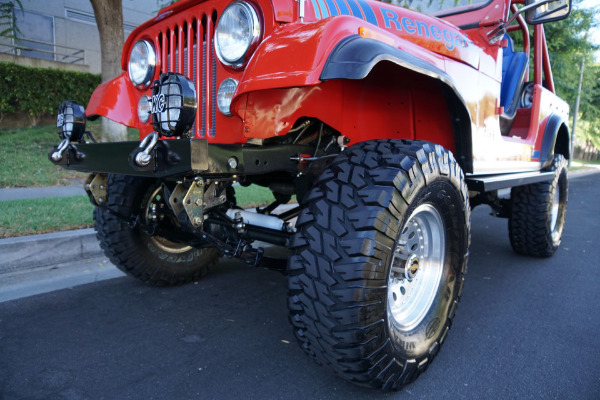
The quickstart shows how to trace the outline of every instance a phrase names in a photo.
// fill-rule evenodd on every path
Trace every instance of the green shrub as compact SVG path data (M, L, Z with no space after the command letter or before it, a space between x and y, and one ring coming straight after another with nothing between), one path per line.
M100 75L54 69L39 68L22 66L11 63L0 62L0 106L0 114L12 112L25 112L35 121L45 114L54 115L61 102L66 99L73 100L81 104L87 104L93 91L101 82Z

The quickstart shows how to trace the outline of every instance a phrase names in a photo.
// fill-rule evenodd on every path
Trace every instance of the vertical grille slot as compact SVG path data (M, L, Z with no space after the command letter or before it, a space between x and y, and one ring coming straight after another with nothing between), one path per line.
M216 130L216 59L212 42L216 13L206 14L165 27L158 32L154 42L158 44L158 58L161 63L160 73L175 72L183 75L194 82L196 89L198 104L198 109L195 122L191 130L195 136L206 137L214 137Z

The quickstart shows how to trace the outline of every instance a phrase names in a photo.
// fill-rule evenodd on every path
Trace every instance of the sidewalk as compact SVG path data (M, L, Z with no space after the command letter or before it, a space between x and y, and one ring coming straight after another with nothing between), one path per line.
M18 200L49 197L65 197L86 194L83 185L72 185L70 186L37 187L19 188L12 188L0 189L0 201Z

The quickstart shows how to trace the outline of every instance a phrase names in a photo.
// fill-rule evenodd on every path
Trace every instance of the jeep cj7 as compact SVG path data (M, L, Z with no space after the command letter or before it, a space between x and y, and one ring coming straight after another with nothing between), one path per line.
M394 391L415 380L435 357L445 339L457 309L469 256L471 207L488 203L496 217L507 218L510 242L516 253L547 258L558 249L564 225L568 191L566 160L571 158L567 104L556 96L543 25L569 16L571 0L396 0L397 5L368 0L186 0L168 6L129 35L122 52L122 75L97 87L86 107L67 100L60 106L57 127L62 142L48 155L51 161L68 169L91 172L85 187L95 208L95 228L102 248L113 263L127 273L152 285L177 285L203 278L221 256L237 257L251 266L264 265L280 268L287 276L289 318L300 346L311 357L351 383ZM95 143L85 121L101 116L139 130L140 142ZM251 211L236 207L235 185L268 187L274 195L274 203ZM286 263L268 258L260 246L263 242L291 249ZM282 209L294 197L298 201Z

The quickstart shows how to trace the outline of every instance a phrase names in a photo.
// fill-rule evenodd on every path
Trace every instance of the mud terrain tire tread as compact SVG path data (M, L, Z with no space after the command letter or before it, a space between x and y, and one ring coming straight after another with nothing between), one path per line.
M142 232L138 224L133 230L124 216L134 216L140 212L139 208L154 180L122 175L108 175L107 199L104 207L95 207L94 212L94 225L100 245L111 262L125 273L151 285L158 286L168 286L184 284L201 279L209 272L210 267L216 263L220 256L217 250L212 248L200 249L193 248L181 254L173 254L150 244L148 235Z
M549 257L553 255L560 245L563 227L565 222L568 191L567 162L563 155L556 154L550 169L556 172L554 178L550 181L514 187L511 192L511 211L509 219L509 235L511 246L516 253L529 256L540 257ZM553 200L556 190L560 190L560 204L556 230L551 228L551 211Z
M341 154L320 176L307 196L306 206L297 222L298 233L294 236L292 247L295 253L289 260L288 291L289 317L297 339L304 351L319 364L328 366L342 378L362 386L396 390L413 381L426 369L439 351L456 312L467 264L470 241L470 208L463 173L451 153L440 146L425 142L405 140L374 140L354 145ZM390 249L394 244L411 200L418 190L441 179L451 187L460 201L452 217L462 221L462 229L448 237L456 250L450 257L456 279L451 282L453 298L447 300L446 319L441 321L432 345L417 359L398 359L386 325L387 309L386 300Z

